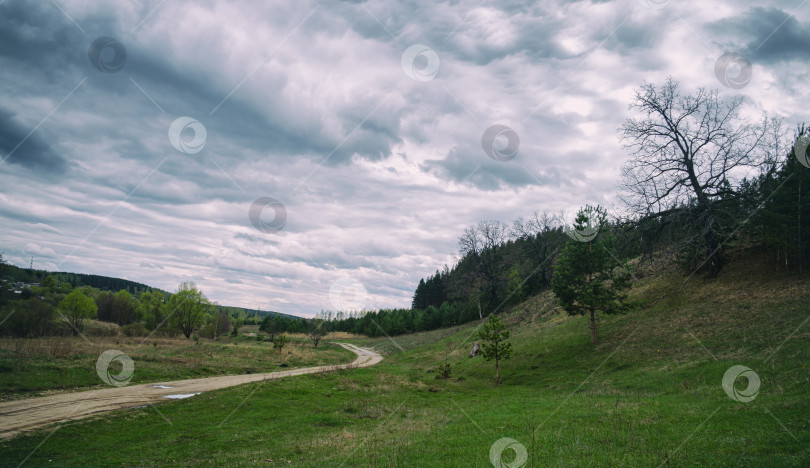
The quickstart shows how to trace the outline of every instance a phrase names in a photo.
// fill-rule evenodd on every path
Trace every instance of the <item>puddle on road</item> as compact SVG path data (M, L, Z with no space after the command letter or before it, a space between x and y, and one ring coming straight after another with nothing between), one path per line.
M196 392L198 393L183 394L179 394L165 395L164 398L173 399L182 399L189 398L196 395L198 395L202 392Z
M172 388L174 387L162 385L153 385L153 388L168 389Z

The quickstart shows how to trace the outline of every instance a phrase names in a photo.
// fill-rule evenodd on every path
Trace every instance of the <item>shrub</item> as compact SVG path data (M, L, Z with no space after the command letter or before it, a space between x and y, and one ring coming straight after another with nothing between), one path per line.
M451 367L449 363L444 363L446 364L440 364L438 370L438 374L436 377L437 379L442 378L446 379L450 377L451 373Z
M164 325L156 330L153 334L153 336L171 338L177 337L180 333L180 330L174 327Z
M278 351L279 353L283 349L287 342L287 339L285 335L278 335L273 341L273 349Z
M121 327L121 331L125 336L130 337L140 337L146 336L150 333L146 328L142 322L135 322Z
M87 324L83 333L87 336L98 337L112 337L119 336L121 329L117 324L105 322L95 322L95 321Z
M53 334L57 327L54 322L55 312L54 307L49 303L35 298L27 300L16 300L9 302L2 312L6 318L4 322L0 327L0 335L20 337L38 337Z
M209 339L214 339L215 337L214 328L212 324L208 324L198 330L198 335L201 337Z

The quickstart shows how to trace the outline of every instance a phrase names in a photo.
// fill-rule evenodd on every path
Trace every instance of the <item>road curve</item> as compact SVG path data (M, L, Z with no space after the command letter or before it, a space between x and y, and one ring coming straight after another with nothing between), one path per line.
M212 377L117 387L18 400L0 403L0 438L13 437L22 432L50 424L80 419L94 414L166 401L170 395L194 394L254 382L292 376L371 366L380 362L383 358L377 353L371 350L344 343L335 343L358 355L357 359L349 364L309 367L267 373Z

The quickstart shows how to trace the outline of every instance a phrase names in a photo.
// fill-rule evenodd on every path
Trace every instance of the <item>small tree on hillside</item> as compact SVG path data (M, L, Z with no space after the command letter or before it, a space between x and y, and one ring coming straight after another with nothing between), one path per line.
M287 340L286 336L282 334L282 335L277 336L273 341L273 349L279 352L280 353L286 344Z
M265 317L262 321L258 330L266 332L269 336L269 341L273 341L276 335L284 331L283 323L281 318L275 314L272 314Z
M74 336L79 334L83 330L84 320L87 318L93 318L97 316L97 307L94 301L90 298L84 295L79 289L75 289L69 294L59 303L58 308L71 326L72 330Z
M328 332L326 329L324 320L315 318L317 319L313 319L311 327L309 333L309 335L313 342L315 349L318 345L322 339Z
M578 212L571 238L559 256L552 281L552 290L559 300L562 307L571 315L580 315L589 314L591 337L591 343L596 344L596 331L595 312L600 311L606 314L624 312L627 308L623 301L626 297L625 291L630 287L630 273L619 267L612 254L613 244L612 237L600 233L606 226L606 216L604 210L599 207L586 207Z
M499 374L499 361L510 358L512 351L511 343L507 342L510 333L499 319L496 315L491 315L478 334L481 344L481 354L487 361L495 359L495 379L496 383L500 383Z

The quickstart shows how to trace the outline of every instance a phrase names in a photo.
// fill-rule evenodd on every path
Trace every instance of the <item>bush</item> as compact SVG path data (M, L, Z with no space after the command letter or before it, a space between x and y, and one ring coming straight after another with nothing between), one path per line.
M273 349L279 351L280 353L282 349L283 349L287 342L287 339L285 335L278 335L273 341Z
M1 313L6 317L4 322L0 327L0 335L29 338L30 337L39 337L53 334L57 328L56 323L54 323L55 311L53 306L49 303L35 298L27 300L18 300L10 301Z
M446 379L450 377L451 373L451 367L449 363L444 363L446 364L440 364L438 370L438 374L436 377L437 379L442 378Z
M83 333L87 336L98 337L112 337L119 336L121 329L117 324L112 323L91 321L86 325Z
M177 337L181 333L179 329L166 325L164 325L156 330L153 334L153 336L159 337L172 338Z
M121 331L125 336L130 337L141 337L148 336L149 332L142 322L135 322L121 327Z
M201 337L209 339L214 339L215 337L214 332L214 328L212 324L208 324L198 330L198 335Z

